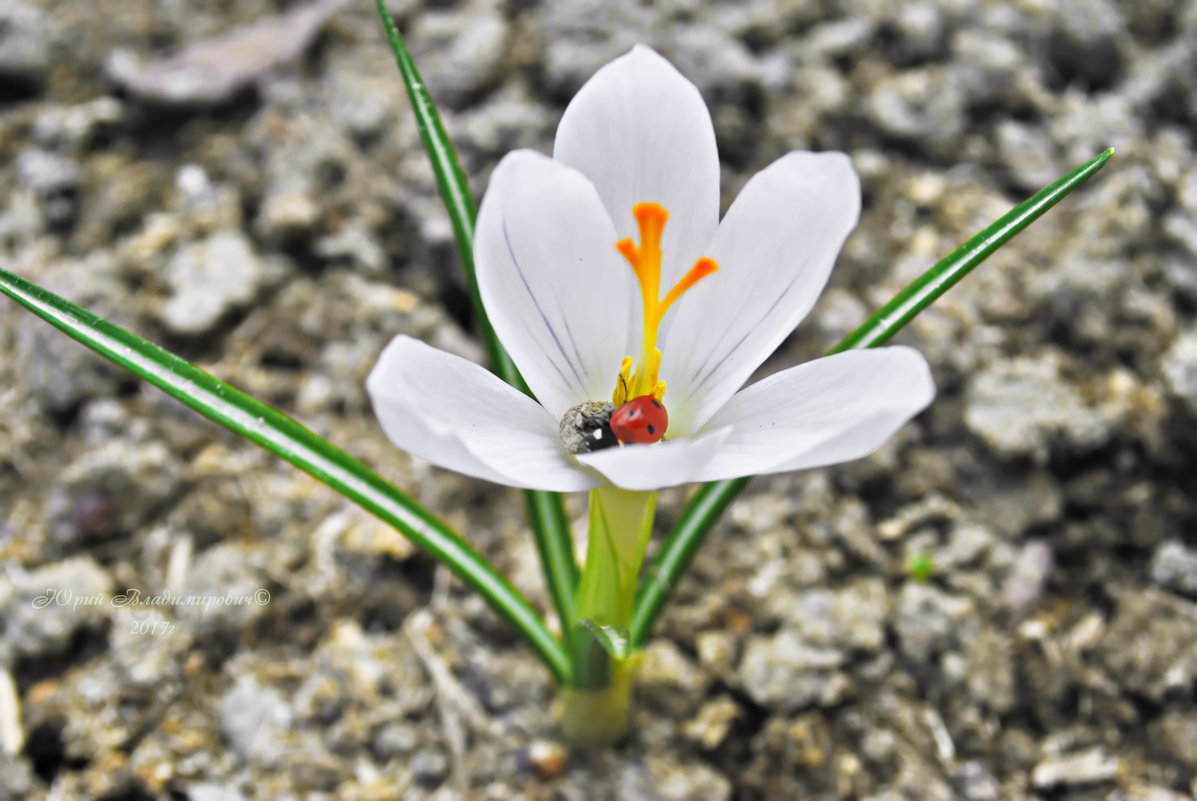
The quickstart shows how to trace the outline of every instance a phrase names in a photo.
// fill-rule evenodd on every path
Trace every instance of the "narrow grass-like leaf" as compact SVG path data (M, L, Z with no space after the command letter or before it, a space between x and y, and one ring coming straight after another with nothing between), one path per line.
M398 29L383 0L376 0L376 7L412 106L440 193L453 228L456 245L461 259L475 316L491 369L506 382L528 393L528 388L496 336L487 316L477 285L472 249L476 204L452 142L446 132L435 105ZM574 601L579 575L574 552L572 533L561 497L554 493L526 490L525 497L529 520L547 584L564 632L573 631Z
M1110 148L1038 192L966 242L919 277L827 352L831 354L853 349L875 347L886 342L923 310L941 296L987 258L1101 169L1115 152Z
M388 523L438 560L480 595L523 636L562 684L569 682L570 666L564 649L529 603L478 553L434 515L358 461L286 415L161 348L8 271L0 270L0 290L53 326L104 357L125 368L211 420L243 436L294 465Z
M853 349L875 347L883 344L921 312L999 248L1096 173L1112 157L1114 150L1110 148L1038 192L966 242L932 267L833 347L827 354ZM733 499L749 483L747 478L705 484L695 493L647 569L637 600L630 629L634 646L641 647L645 643L674 586L684 573L707 534Z
M451 223L457 248L462 261L475 319L493 372L508 383L527 391L518 371L494 333L482 302L475 275L472 247L476 205L465 174L434 103L397 27L383 0L376 0L376 7L410 101L440 194Z
M586 630L612 659L619 661L627 659L631 652L631 647L629 633L627 628L620 626L603 625L587 618L578 621L578 628Z

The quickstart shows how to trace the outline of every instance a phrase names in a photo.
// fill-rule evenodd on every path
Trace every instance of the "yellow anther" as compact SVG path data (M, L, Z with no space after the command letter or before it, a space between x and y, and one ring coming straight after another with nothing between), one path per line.
M633 357L625 357L622 361L615 389L613 392L612 401L615 406L620 406L629 399L629 392L631 381L631 373L634 362Z
M618 406L629 399L649 394L661 401L665 391L665 384L658 379L661 355L656 346L659 327L668 309L685 293L702 279L718 270L717 263L708 258L700 258L662 299L660 293L662 255L661 250L661 238L669 213L657 203L640 203L633 207L633 214L639 226L640 240L638 247L631 239L618 240L615 247L627 259L640 285L643 305L643 335L638 369L630 375L632 359L624 358L612 401Z

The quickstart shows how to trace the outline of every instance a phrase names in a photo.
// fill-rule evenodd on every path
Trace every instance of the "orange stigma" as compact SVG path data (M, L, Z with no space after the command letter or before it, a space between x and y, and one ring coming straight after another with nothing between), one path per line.
M630 399L650 394L660 400L665 393L665 385L658 377L661 355L656 346L659 326L669 308L685 293L702 279L718 270L717 263L708 258L700 258L680 280L661 299L660 292L662 260L661 237L669 215L665 208L655 203L639 203L632 208L639 227L640 241L639 247L630 239L619 240L614 247L627 259L640 285L643 305L643 335L639 362L633 375L631 371L633 360L629 357L624 359L612 401L618 406Z

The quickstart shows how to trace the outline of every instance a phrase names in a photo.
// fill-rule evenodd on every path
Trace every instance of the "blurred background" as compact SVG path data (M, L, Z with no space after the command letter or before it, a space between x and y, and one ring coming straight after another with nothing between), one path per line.
M697 84L712 110L724 168L725 205L751 174L791 149L848 151L863 179L865 211L818 306L764 372L816 356L927 267L1032 192L1111 145L1119 152L1100 174L988 262L897 337L927 354L941 392L932 407L874 457L836 469L755 480L711 536L647 651L631 737L621 749L568 757L554 738L549 676L487 609L406 542L317 483L148 389L5 300L0 316L0 799L247 801L254 799L897 799L1192 801L1197 782L1197 2L1177 0L749 0L391 1L478 194L499 157L517 146L548 152L564 104L595 69L640 41L656 47ZM462 531L541 606L547 606L519 494L416 463L387 444L369 410L362 381L384 343L403 332L480 361L451 234L396 71L369 0L0 1L0 264L166 346L277 406L358 455ZM126 590L255 598L254 603L210 608L113 605ZM659 529L670 525L687 494L663 493Z

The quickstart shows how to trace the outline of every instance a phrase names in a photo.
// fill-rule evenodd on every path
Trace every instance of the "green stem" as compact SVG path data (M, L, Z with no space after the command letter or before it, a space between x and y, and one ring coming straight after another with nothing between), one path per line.
M966 242L932 267L833 347L828 354L859 348L875 347L884 343L994 252L1099 171L1115 152L1110 148L1038 192ZM684 573L707 534L733 499L748 483L748 477L706 484L696 492L652 561L637 599L630 629L633 647L643 647L673 588Z
M542 565L547 587L558 614L562 632L570 632L576 619L575 610L575 598L578 582L578 570L573 548L571 526L560 497L554 493L529 491L524 493L526 511L535 539L535 543Z
M492 371L506 382L526 393L531 394L510 357L500 343L487 316L477 283L472 247L476 209L474 198L452 142L446 132L437 109L394 21L382 0L376 0L376 8L407 92L436 181L439 192L451 222L455 241L466 279L474 316ZM561 497L555 493L525 490L525 501L545 579L564 632L573 626L573 600L579 578L574 555L572 534Z
M626 729L629 698L637 659L629 657L627 627L631 620L638 577L651 534L656 502L656 492L633 492L607 486L591 491L587 554L578 589L577 614L579 623L569 632L572 684L562 692L560 718L563 734L574 744L597 744L614 740Z

